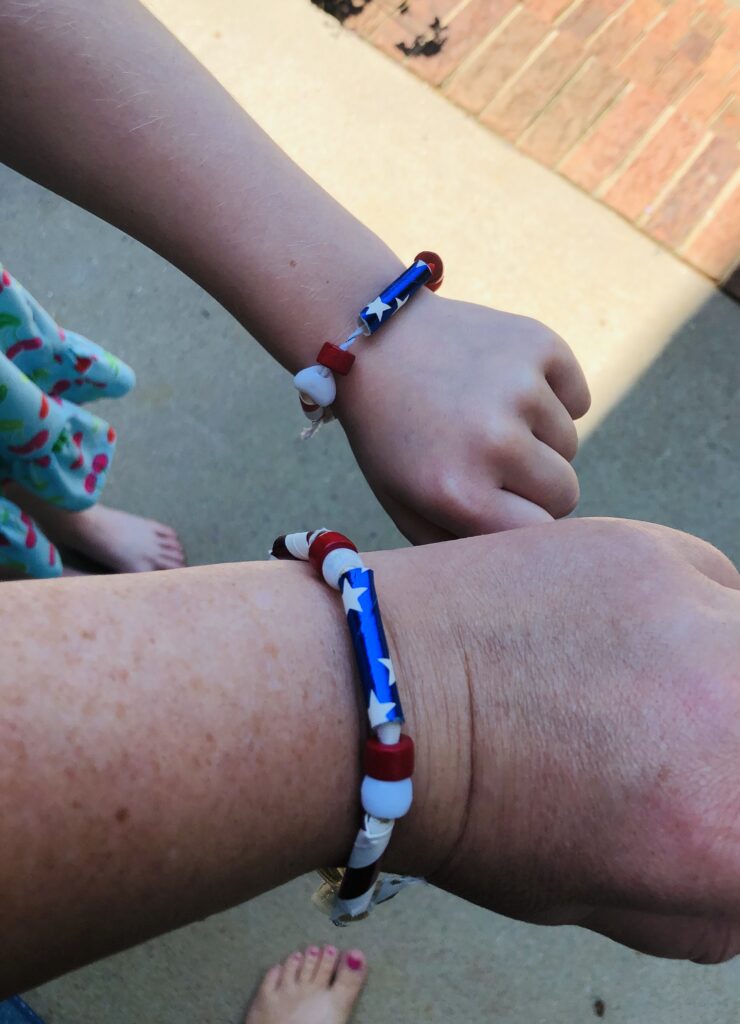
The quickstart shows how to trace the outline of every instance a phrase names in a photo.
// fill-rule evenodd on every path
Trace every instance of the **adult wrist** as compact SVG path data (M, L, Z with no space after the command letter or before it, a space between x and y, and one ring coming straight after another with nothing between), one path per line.
M414 802L407 816L398 821L384 864L387 871L430 877L449 860L464 826L471 771L471 733L465 659L455 637L456 624L455 597L445 600L440 591L450 592L447 587L440 588L434 548L408 549L363 555L364 562L376 572L377 589L399 685L402 691L408 732L413 737L416 750L414 780Z

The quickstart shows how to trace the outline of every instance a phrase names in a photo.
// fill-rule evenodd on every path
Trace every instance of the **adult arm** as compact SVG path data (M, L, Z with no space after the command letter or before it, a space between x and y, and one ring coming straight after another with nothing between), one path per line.
M550 527L371 556L410 731L418 747L414 808L395 831L386 867L419 875L479 904L530 921L583 924L650 953L714 961L740 952L740 799L736 785L740 752L740 598L738 574L718 552L694 538L642 524L576 520ZM0 900L6 956L0 958L0 994L26 988L50 976L243 900L322 864L343 863L358 821L360 713L341 603L305 566L274 563L215 566L164 573L5 584L0 589L4 641L0 691Z

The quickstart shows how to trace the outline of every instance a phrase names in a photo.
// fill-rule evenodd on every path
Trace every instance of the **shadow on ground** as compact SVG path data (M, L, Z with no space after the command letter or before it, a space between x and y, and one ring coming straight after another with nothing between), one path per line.
M740 308L719 291L678 329L661 355L582 446L576 464L583 489L578 516L607 515L652 521L693 533L723 549L736 563L740 563Z

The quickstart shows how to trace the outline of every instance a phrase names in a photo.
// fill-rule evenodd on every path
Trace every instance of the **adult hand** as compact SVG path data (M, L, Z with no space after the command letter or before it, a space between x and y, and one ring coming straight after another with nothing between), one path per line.
M477 903L518 918L550 924L575 922L647 953L712 963L740 952L740 576L721 553L696 538L652 525L606 520L573 520L552 526L422 549L413 553L426 589L426 643L411 646L411 662L403 664L407 642L400 643L398 678L423 677L432 696L429 710L419 696L417 732L431 729L421 793L422 836L415 835L416 848L430 848L441 823L453 838L437 862L425 865L431 881ZM470 746L460 739L468 730L458 719L440 723L433 679L442 676L450 693L469 690ZM425 806L426 793L436 794L436 809ZM443 707L460 707L450 698Z

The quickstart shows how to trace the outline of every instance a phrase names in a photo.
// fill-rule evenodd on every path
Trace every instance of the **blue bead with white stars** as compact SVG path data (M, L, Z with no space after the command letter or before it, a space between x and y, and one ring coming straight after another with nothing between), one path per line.
M359 315L358 324L367 335L371 335L403 306L432 276L429 266L423 260L418 260L394 281L372 302L365 306Z
M366 700L371 728L375 728L387 722L403 722L404 718L374 585L374 575L372 570L364 568L353 568L344 573L340 581L342 597L363 691Z

